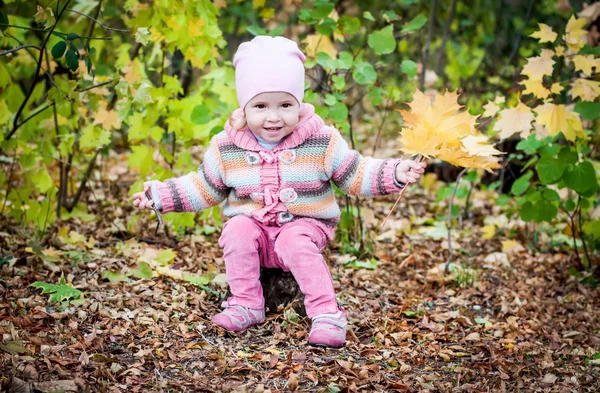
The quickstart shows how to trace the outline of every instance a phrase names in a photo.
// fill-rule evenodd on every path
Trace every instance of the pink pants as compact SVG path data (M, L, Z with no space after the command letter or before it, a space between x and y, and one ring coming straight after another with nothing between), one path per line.
M324 231L308 220L299 219L281 226L266 226L255 220L243 215L238 215L226 222L218 244L223 248L226 268L226 276L232 295L229 299L230 304L237 304L255 309L264 309L263 291L260 281L260 267L279 268L292 273L305 297L305 306L307 314L311 318L317 315L337 312L338 308L332 278L327 265L321 253L327 241Z

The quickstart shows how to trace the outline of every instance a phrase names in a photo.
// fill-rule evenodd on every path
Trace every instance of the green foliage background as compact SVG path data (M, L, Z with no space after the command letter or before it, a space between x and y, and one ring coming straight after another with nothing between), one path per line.
M517 0L509 2L493 0L308 1L296 0L275 1L69 0L0 0L0 49L7 52L19 47L23 49L0 55L0 125L3 135L0 145L0 192L2 218L43 232L59 218L92 219L85 203L96 196L85 191L89 181L116 181L115 175L105 166L126 159L129 170L140 175L131 190L141 189L141 183L150 179L164 179L196 169L202 149L237 107L231 61L238 44L260 34L283 35L296 40L308 52L306 101L315 104L319 114L335 124L358 149L371 135L395 139L402 123L396 109L409 100L416 87L456 90L472 113L479 114L483 105L497 95L505 96L508 103L517 103L519 71L525 58L538 54L542 45L528 37L542 21L561 33L571 12L582 10L584 1L572 1L573 10L559 10L555 0ZM596 182L598 129L597 106L579 108L587 114L589 140L570 146L559 138L553 140L565 146L548 152L548 141L525 140L506 159L529 167L513 186L512 200L524 221L574 220L571 216L558 216L559 208L582 216L598 207L597 187L583 187L580 183ZM579 193L563 201L546 185L559 183L563 174L578 170L565 185ZM190 213L167 217L179 232L197 225L197 216ZM585 234L597 250L600 223L586 215ZM348 206L342 221L348 228L357 212ZM138 212L128 220L129 230L138 230ZM422 71L422 64L439 76L430 80ZM203 212L201 217L219 219L218 210ZM557 72L568 78L573 72L566 69ZM333 42L334 52L327 51L327 41Z

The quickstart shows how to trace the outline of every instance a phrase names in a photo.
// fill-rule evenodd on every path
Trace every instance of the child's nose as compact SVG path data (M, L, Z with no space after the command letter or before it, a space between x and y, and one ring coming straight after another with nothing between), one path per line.
M267 120L270 121L275 121L279 120L279 115L278 111L274 110L271 110L267 112Z

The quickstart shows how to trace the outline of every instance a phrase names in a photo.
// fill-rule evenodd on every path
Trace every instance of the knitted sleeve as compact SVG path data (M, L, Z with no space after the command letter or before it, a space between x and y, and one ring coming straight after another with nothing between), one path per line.
M181 177L169 179L163 182L154 181L152 185L152 196L156 206L162 213L173 212L188 212L197 211L217 205L225 199L229 193L229 189L225 184L223 180L223 168L218 148L216 142L211 142L211 144L205 153L203 162L196 172L192 172Z
M399 192L405 185L396 180L395 175L396 166L400 163L401 159L377 159L370 157L363 157L356 150L352 150L338 131L334 129L325 154L325 167L326 173L341 190L351 195L360 196L371 196L384 195Z

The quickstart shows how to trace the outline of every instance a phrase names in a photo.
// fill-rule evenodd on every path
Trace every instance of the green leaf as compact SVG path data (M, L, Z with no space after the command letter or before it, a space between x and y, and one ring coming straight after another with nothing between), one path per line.
M558 155L558 160L562 162L563 164L567 165L572 164L576 164L578 161L578 156L576 151L570 146L565 146L563 147L562 147Z
M576 205L576 204L573 199L568 199L565 203L565 210L569 212L573 211L575 209Z
M138 268L130 271L131 274L136 277L142 279L151 279L152 277L152 273L153 273L152 269L148 263L141 260L138 264Z
M372 84L377 80L377 74L375 70L371 64L366 62L359 62L356 66L352 73L354 80L359 84L367 85Z
M323 52L319 52L317 55L317 63L327 70L335 70L336 68L336 64L337 62L330 57L327 53Z
M532 176L532 172L527 172L527 173L520 177L512 184L511 189L511 193L514 195L520 195L524 193L529 188L530 184L530 179Z
M11 78L10 74L1 61L0 63L0 88L3 89L10 84L11 80ZM18 103L14 103L18 106L20 104Z
M371 21L375 21L376 20L373 16L369 11L365 11L363 14L363 17L367 20Z
M425 15L421 14L420 14L412 20L402 28L401 33L405 33L420 29L421 28L425 25L427 21L427 17Z
M66 59L66 64L72 72L77 70L79 65L78 58L75 52L71 49L70 49L66 51L65 61Z
M393 52L396 47L396 41L394 37L392 25L389 25L384 28L378 31L369 34L368 39L368 44L374 51L378 55L388 54Z
M600 47L591 47L590 45L586 44L579 52L579 54L589 54L600 55Z
M337 123L342 122L347 119L348 115L348 110L347 106L343 103L341 102L337 102L330 110L329 115L330 113L330 118L335 122Z
M54 45L51 50L54 59L57 59L62 58L65 52L67 47L67 43L64 41L60 41Z
M538 223L543 221L550 222L557 216L558 212L558 208L553 203L543 200L541 200L535 204L534 208L537 212L537 216L535 220Z
M333 75L332 78L333 83L334 81L334 88L337 90L343 90L346 85L345 78L342 76L337 75ZM0 123L1 125L1 121Z
M318 32L323 35L328 36L330 35L336 30L337 26L336 21L331 18L327 18L323 20L323 22L316 27L317 31Z
M561 178L565 169L565 163L552 157L545 155L540 159L536 165L536 169L541 182L544 184L552 184L558 182Z
M521 139L517 145L515 149L523 151L528 154L535 154L540 146L548 142L545 140L538 140L534 134L530 134L526 139Z
M9 27L5 25L8 25L9 23L7 15L4 10L0 10L0 31L4 31Z
M52 179L49 174L45 165L41 165L43 166L31 177L31 181L35 184L36 189L38 189L42 193L46 193L53 185Z
M77 33L69 33L67 37L68 38L66 39L71 41L76 39L80 37L79 36Z
M325 98L324 103L329 106L331 106L335 105L338 101L338 99L332 94L327 94Z
M192 112L190 119L193 123L199 125L208 123L211 120L209 108L203 105L197 105L199 106L195 106Z
M337 60L338 66L339 69L343 69L348 70L352 67L354 63L354 58L349 52L343 51L339 53L339 59Z
M331 12L334 8L334 3L322 2L317 4L316 3L315 9L311 11L311 16L317 19L319 19L326 18Z
M338 20L337 24L340 31L345 35L351 35L355 34L359 31L361 24L359 19L355 17L345 16L341 16Z
M560 200L560 196L557 191L556 191L552 189L545 189L542 193L542 195L547 201L552 202L556 202Z
M580 113L582 120L588 120L592 121L600 117L600 102L596 102L578 101L574 108L575 112Z
M588 235L590 235L595 239L599 239L600 237L600 218L589 222L586 222L583 226L583 232Z
M150 89L153 87L147 82L142 82L138 88L132 102L134 104L141 104L142 106L145 104L153 103L152 94L151 96Z
M79 299L82 293L80 290L73 288L65 283L63 277L60 281L59 285L46 283L47 282L36 282L30 285L30 286L35 288L42 289L42 294L52 294L49 298L50 303L58 302L62 302L64 300L75 299Z
M136 33L135 34L135 41L145 46L149 43L150 39L150 33L148 29L149 28L138 28Z
M205 275L204 276L200 276L189 274L191 275L183 275L182 277L185 281L195 285L198 286L204 286L210 283L210 277Z
M154 261L162 265L167 265L174 261L174 260L177 255L178 254L171 249L164 249L166 250L161 251L155 259L154 257Z
M127 276L123 274L116 271L110 270L105 270L103 271L102 272L102 277L112 282L127 281Z
M533 206L532 202L527 201L520 207L519 211L519 215L522 220L526 222L532 221L537 218L536 212Z
M568 167L565 171L563 176L566 185L575 191L580 194L584 193L593 187L597 182L595 170L591 162L587 160L576 165Z
M111 131L103 129L91 123L82 131L79 143L82 150L86 151L88 150L95 151L107 145L111 142Z
M401 71L407 75L411 78L415 77L417 73L417 65L414 61L410 60L403 60L401 64Z

